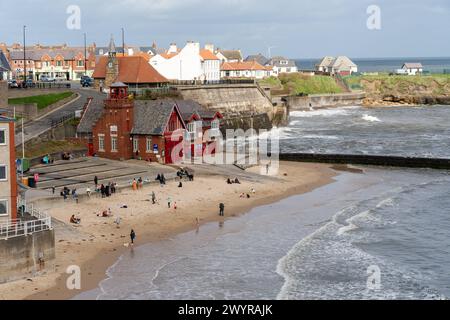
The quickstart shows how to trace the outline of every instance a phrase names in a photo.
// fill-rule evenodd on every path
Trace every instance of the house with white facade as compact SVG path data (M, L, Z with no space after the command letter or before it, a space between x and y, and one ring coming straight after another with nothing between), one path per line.
M243 61L243 57L241 51L239 50L224 50L218 49L215 53L217 57L221 60L222 63L229 62L234 63Z
M294 60L292 60L282 57L273 57L275 58L271 58L267 64L268 66L272 66L274 75L278 76L279 74L284 73L294 73L298 72L298 68Z
M18 192L16 178L16 169L15 146L14 140L15 124L14 120L0 115L0 224L15 220L17 217L17 200Z
M150 65L156 69L163 76L170 80L193 81L197 80L202 81L215 81L220 80L220 61L210 49L201 49L199 43L195 42L187 42L186 46L181 49L177 48L176 44L171 44L168 50L163 53L158 54L150 58Z
M3 80L7 80L11 79L11 67L9 63L7 58L4 53L0 50L0 81Z
M420 63L405 63L402 67L401 69L397 70L396 74L415 75L422 74L424 69L422 64Z
M329 73L333 75L337 74L342 75L350 75L354 73L358 72L358 66L351 60L345 56L340 56L336 58L330 56L326 56L315 66L317 71Z
M221 78L228 79L244 78L255 79L262 79L266 77L270 76L271 70L273 70L261 65L255 61L248 61L246 62L226 62L222 64L221 69Z

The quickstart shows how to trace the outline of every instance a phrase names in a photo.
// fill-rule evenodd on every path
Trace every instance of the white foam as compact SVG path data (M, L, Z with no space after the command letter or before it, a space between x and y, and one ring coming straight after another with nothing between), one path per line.
M294 111L290 113L290 116L293 117L307 118L320 116L327 117L339 115L344 115L348 114L348 109L341 108L339 109L325 109L310 111Z
M366 121L373 122L380 122L382 121L378 118L374 116L371 116L366 114L364 115L363 115L362 119Z

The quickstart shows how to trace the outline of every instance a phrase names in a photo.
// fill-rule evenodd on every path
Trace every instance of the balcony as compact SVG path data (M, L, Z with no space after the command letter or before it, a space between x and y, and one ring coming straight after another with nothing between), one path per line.
M104 99L105 106L106 108L115 109L125 108L129 108L133 107L133 102L128 99L106 99L105 101Z

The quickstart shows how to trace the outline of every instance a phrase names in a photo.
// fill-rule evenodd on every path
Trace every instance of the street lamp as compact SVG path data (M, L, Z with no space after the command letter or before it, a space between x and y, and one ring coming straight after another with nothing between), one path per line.
M24 78L23 87L26 88L27 75L26 58L26 25L24 25L23 28L23 42L24 50L23 48L24 56L23 54L24 70Z
M84 33L84 60L85 72L85 76L87 76L87 48L86 33Z

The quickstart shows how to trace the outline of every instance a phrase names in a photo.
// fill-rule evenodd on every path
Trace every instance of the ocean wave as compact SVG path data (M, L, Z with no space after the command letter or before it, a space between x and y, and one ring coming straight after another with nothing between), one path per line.
M366 115L363 115L362 119L369 122L380 122L382 121L378 118L377 117L365 114Z
M311 111L294 111L289 113L290 117L305 118L316 117L318 116L327 117L339 115L347 115L349 114L348 110L350 110L347 108L341 108L337 109L323 109Z

